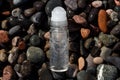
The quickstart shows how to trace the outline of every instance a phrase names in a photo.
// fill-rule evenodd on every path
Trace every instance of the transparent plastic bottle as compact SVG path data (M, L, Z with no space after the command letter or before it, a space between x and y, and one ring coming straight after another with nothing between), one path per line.
M69 54L68 43L69 43L68 32L67 26L68 24L66 14L66 10L65 12L64 8L57 6L59 7L55 7L52 12L51 20L50 25L51 23L50 36L50 51L51 55L50 60L50 69L55 72L62 72L67 71L68 67L69 58Z

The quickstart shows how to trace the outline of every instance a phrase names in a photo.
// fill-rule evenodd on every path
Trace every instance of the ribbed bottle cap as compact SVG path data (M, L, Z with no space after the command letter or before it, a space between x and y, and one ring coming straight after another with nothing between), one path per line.
M57 6L59 7L55 7L52 11L51 21L66 21L67 20L66 13L65 9L63 7Z

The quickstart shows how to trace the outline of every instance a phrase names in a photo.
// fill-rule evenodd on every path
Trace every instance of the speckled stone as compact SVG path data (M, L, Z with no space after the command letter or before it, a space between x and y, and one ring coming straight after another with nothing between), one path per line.
M111 20L116 21L117 23L118 19L118 13L114 11L112 11L112 13L110 15Z
M95 42L93 38L90 38L86 39L84 43L84 47L89 50L92 49L93 45L94 47Z
M102 41L102 43L106 46L111 46L117 42L118 42L119 39L112 35L108 34L100 33L99 36L100 41Z
M0 30L0 43L5 43L9 41L8 32L4 30Z
M32 35L30 38L30 44L34 46L36 46L40 45L40 39L38 35Z
M45 56L42 49L38 47L34 47L32 46L28 48L27 51L27 55L26 53L27 57L27 61L28 59L30 62L37 63L43 63Z
M111 65L102 64L98 66L97 69L97 80L104 80L102 79L109 80L116 80L118 74L117 69L116 67Z

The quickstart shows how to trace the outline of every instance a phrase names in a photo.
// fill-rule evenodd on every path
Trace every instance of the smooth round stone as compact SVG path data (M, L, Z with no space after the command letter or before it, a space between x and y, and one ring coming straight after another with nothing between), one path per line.
M30 39L30 41L31 45L36 46L38 46L40 43L40 39L38 35L32 35Z
M81 70L85 67L85 59L82 57L81 56L78 60L78 69Z
M102 64L103 62L103 61L102 57L95 57L93 60L94 64Z
M38 13L33 14L31 18L31 21L34 23L39 23L41 18L42 13L40 12L36 12Z
M14 9L13 9L11 13L13 17L19 17L22 11L20 8L16 8Z
M92 4L93 7L97 8L102 6L102 1L93 1Z
M13 27L9 30L8 34L9 32L9 35L12 35L10 36L15 35L19 33L21 28L20 25L17 25Z
M1 49L0 52L0 61L4 62L7 61L7 55L5 49Z
M5 43L9 41L8 32L4 30L0 30L0 43Z
M27 55L26 53L27 57L27 61L28 59L30 62L37 63L43 63L45 56L42 49L38 47L34 47L32 46L28 48L27 51Z
M101 79L108 80L116 80L118 73L117 68L116 67L111 65L102 64L98 66L97 69L97 80L103 80Z
M51 17L51 13L54 8L58 6L62 6L62 1L60 0L55 1L57 0L49 0L46 5L45 7L45 11L48 16Z
M96 80L94 76L83 70L77 73L77 80Z
M75 10L78 8L77 5L77 0L64 0L65 5L70 8L70 9Z
M100 42L101 40L102 42L105 46L111 46L115 43L118 42L119 39L114 36L109 34L105 34L101 32L99 35Z
M36 9L35 11L35 8L29 8L25 10L24 9L24 14L27 18L28 17L35 13Z

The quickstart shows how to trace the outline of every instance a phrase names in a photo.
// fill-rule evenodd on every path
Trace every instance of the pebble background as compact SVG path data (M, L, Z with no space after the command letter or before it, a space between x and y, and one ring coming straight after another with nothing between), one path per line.
M0 80L120 80L120 0L0 0ZM49 51L50 43L49 45L50 31L49 33L50 27L50 23L51 11L57 6L62 6L66 10L67 14L68 21L69 37L69 68L66 72L58 73L50 71L49 66L49 61L51 54Z

